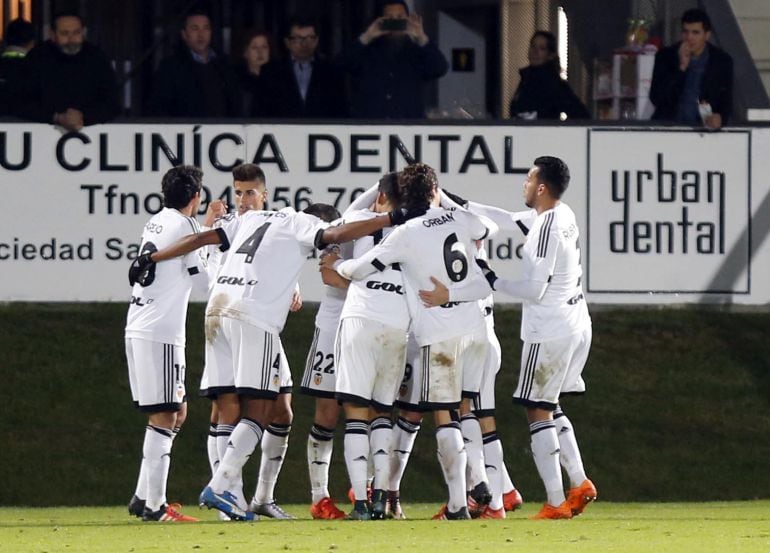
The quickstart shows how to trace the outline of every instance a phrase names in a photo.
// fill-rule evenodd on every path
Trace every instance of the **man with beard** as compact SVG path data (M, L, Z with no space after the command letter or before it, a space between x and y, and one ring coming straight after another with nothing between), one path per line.
M448 71L447 60L435 44L430 41L423 29L421 16L410 13L404 0L383 0L379 17L355 40L344 57L344 65L353 78L354 88L352 106L352 115L359 118L396 119L417 119L425 117L422 83L440 78Z
M21 116L35 121L57 124L70 131L78 131L84 126L107 122L115 117L119 110L116 78L108 57L101 49L85 40L86 30L79 15L67 12L57 14L52 21L49 40L32 49L27 56L27 77L24 84L24 102L21 108Z

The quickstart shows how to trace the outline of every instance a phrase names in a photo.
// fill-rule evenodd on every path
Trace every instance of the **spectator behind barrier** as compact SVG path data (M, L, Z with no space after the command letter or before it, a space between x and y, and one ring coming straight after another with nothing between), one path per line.
M347 116L347 103L343 75L338 69L318 54L317 49L319 40L317 23L311 19L303 17L293 17L288 24L284 39L289 55L285 60L272 62L265 67L266 84L269 91L268 115L289 118L338 118Z
M650 99L656 108L651 119L676 121L693 125L702 125L714 129L719 129L729 120L732 107L733 65L732 58L721 49L708 42L711 35L711 22L706 12L698 8L685 11L681 19L681 41L660 51L656 56L650 93Z
M205 11L196 9L189 12L185 18L180 34L182 42L178 51L173 55L162 60L154 76L153 91L149 110L156 115L175 117L232 117L240 115L241 107L239 84L234 71L226 58L217 54L211 47L212 32L210 18Z
M560 75L560 62L557 53L557 39L551 32L537 30L531 38L528 53L529 66L519 69L520 82L510 103L510 117L521 119L561 119L562 112L570 119L590 119L590 112L571 89L569 85Z
M416 14L410 14L406 3L400 0L385 0L381 5L381 15L357 38L344 55L344 65L353 78L354 94L352 101L353 115L360 118L383 118L414 119L426 117L422 83L437 79L446 74L448 67L446 58L424 32L421 17Z
M241 98L242 104L241 115L245 117L262 117L266 115L266 81L263 70L271 58L272 50L272 41L266 32L258 30L252 30L246 34L241 53L241 58L236 66L236 72L241 88Z
M20 100L22 96L21 86L24 77L23 72L26 66L26 55L33 47L35 42L33 25L28 21L18 18L9 22L5 29L4 36L5 47L0 57L0 115L18 115Z
M57 124L71 131L80 130L83 126L108 122L118 115L119 109L117 80L109 59L101 49L85 40L86 30L79 15L69 12L63 12L54 16L51 24L50 39L30 50L26 60L27 67L20 116L36 121Z

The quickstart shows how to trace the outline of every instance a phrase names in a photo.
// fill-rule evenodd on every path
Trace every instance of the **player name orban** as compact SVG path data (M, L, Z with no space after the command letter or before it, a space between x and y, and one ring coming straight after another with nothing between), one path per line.
M140 244L127 242L117 237L111 237L104 239L100 245L91 237L84 240L68 240L55 237L43 239L33 242L24 240L18 237L14 237L8 241L0 242L0 261L89 261L101 256L109 260L131 260L138 256ZM101 244L103 249L98 249Z

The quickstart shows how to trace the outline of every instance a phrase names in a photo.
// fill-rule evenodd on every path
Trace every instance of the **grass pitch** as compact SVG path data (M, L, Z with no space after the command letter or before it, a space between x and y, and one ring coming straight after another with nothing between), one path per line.
M611 503L599 502L589 506L585 514L571 521L532 521L528 519L540 506L530 503L504 520L481 520L454 522L429 520L438 508L437 504L405 504L408 521L310 521L306 505L288 505L286 510L301 518L296 521L276 521L265 519L255 523L218 522L215 512L188 508L183 512L201 517L201 523L179 524L143 523L128 516L124 507L40 508L0 508L0 551L47 552L139 552L218 551L237 552L272 551L315 552L408 551L422 553L437 551L448 553L561 550L565 551L676 552L746 552L770 550L770 501L702 503Z

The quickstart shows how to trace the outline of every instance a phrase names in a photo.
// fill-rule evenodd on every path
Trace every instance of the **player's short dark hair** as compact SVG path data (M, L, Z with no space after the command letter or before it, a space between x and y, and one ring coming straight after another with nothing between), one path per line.
M391 172L383 175L379 181L378 186L378 191L384 194L387 199L395 206L399 206L401 202L402 198L401 190L400 190L397 172Z
M434 191L438 184L438 180L434 169L426 164L422 163L415 163L408 166L400 172L398 176L399 186L402 197L402 205L409 209L423 207L427 208L430 204L432 200Z
M67 17L72 17L78 19L80 23L84 28L85 24L80 14L74 11L61 11L54 14L51 20L50 27L52 31L56 32L58 22L60 18Z
M394 4L403 6L408 16L410 13L409 7L405 0L380 0L377 5L377 13L381 15L383 14L384 8L388 5L394 5Z
M7 46L23 46L35 40L35 35L34 26L29 22L21 18L17 18L9 22L5 30L4 37L4 41Z
M317 20L314 17L305 15L293 15L288 21L285 27L284 37L289 37L291 34L291 29L295 27L299 28L312 27L315 33L319 34L319 28Z
M181 165L168 170L162 178L161 186L163 195L163 203L165 207L178 209L183 208L188 205L195 195L201 191L203 173L201 169L197 167L189 165Z
M534 164L538 169L538 177L539 181L546 185L551 194L555 198L560 198L568 186L570 179L569 169L565 163L561 159L551 156L542 156L535 159Z
M328 223L340 218L341 216L339 212L335 207L328 204L318 203L314 203L303 210L303 212L315 216Z
M257 165L252 163L242 163L234 168L232 172L233 180L246 182L257 181L264 183L266 183L266 179L265 174L261 168Z
M686 23L694 23L701 22L704 30L707 32L712 28L710 19L708 15L704 10L698 8L694 8L685 11L681 18L681 23L682 27Z

